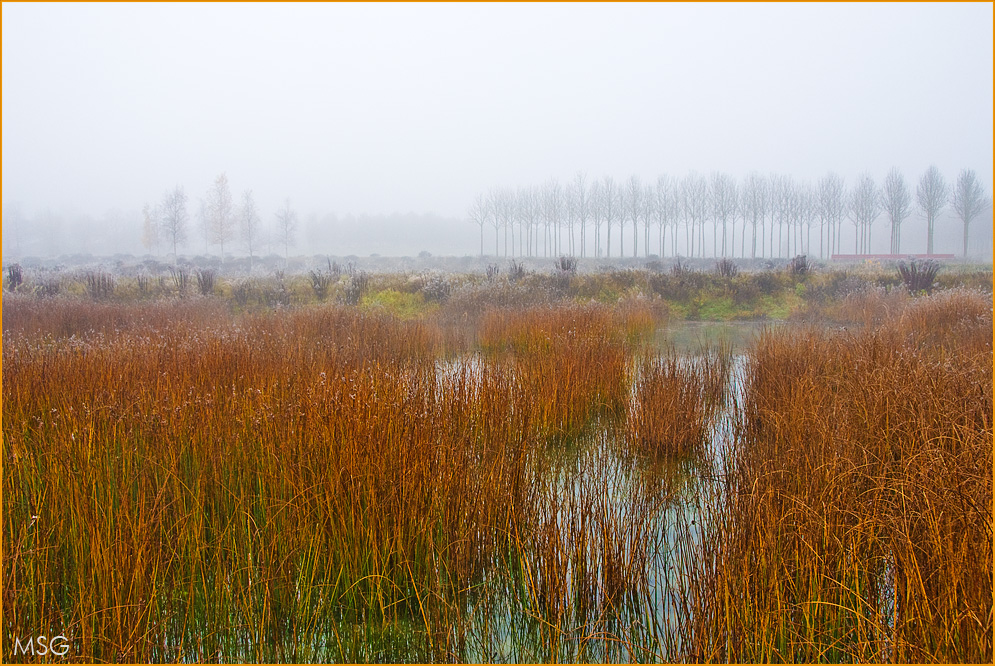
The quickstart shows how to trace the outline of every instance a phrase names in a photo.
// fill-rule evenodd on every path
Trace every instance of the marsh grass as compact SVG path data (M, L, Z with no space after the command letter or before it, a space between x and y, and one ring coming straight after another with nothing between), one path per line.
M4 370L5 548L4 609L6 637L28 635L41 625L72 637L74 654L98 660L300 659L315 652L315 636L345 621L420 627L426 655L436 660L449 654L455 600L480 584L486 572L516 556L526 572L545 550L537 536L550 533L545 439L580 432L601 410L619 410L627 387L629 337L639 328L639 315L581 309L556 318L555 340L582 340L549 359L550 338L521 339L520 359L480 363L469 357L441 365L447 337L437 326L344 307L236 316L208 301L161 303L155 307L63 302L47 309L27 300L5 303ZM548 574L523 579L531 595L552 580ZM324 648L341 657L361 655L337 640ZM541 596L553 600L561 591L555 587ZM512 315L534 323L537 313Z
M627 436L634 446L644 452L657 455L684 456L701 453L712 435L713 421L723 403L730 366L731 353L729 345L704 350L695 356L679 355L672 348L667 354L648 353L642 358L635 381L634 394L628 405L627 424Z
M494 449L469 424L444 423L434 364L436 336L424 325L340 311L261 317L187 327L180 321L72 338L64 345L5 344L4 459L9 460L5 519L15 547L6 549L5 625L15 634L44 624L74 635L79 652L99 659L156 660L189 653L203 659L234 652L231 642L261 645L296 635L339 606L370 609L383 618L418 612L419 595L432 593L451 579L466 580L491 545L495 524L507 519L521 475L507 468L514 455L506 441ZM34 599L13 595L14 590L36 590Z
M216 299L197 297L135 304L8 296L3 303L3 657L10 661L13 637L41 633L70 636L72 658L85 661L710 661L991 660L991 310L988 296L952 289L920 300L903 295L888 312L853 330L772 330L762 335L733 369L728 347L688 356L648 350L660 318L638 300L615 305L530 305L487 309L471 319L454 318L454 298L434 314L403 319L380 309L334 306L237 313Z
M697 649L710 659L743 661L990 661L992 657L992 386L990 298L976 292L955 291L912 303L877 327L855 331L771 331L761 337L748 355L741 419L728 469L728 510L721 514L720 551L715 563L716 600L697 611L712 622L708 643Z
M632 307L617 311L602 305L535 308L515 311L493 310L484 315L480 331L480 346L497 364L508 367L515 379L515 413L522 414L535 434L544 439L569 439L578 437L597 415L617 418L625 412L631 380L631 354L638 344L649 339L656 324L649 310Z

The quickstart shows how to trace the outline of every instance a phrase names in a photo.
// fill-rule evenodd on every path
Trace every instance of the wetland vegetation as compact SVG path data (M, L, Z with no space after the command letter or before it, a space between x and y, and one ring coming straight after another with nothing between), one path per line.
M941 271L927 291L910 292L888 267L818 271L807 265L725 274L679 265L666 269L534 273L517 264L480 274L371 274L330 266L309 273L240 279L212 273L21 273L3 300L3 660L32 660L13 652L16 638L65 635L74 661L673 661L688 662L992 661L992 307L990 267Z

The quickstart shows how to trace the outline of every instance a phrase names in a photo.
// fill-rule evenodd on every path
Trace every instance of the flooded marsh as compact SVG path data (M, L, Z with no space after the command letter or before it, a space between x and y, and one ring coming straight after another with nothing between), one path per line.
M992 652L992 324L990 296L962 289L906 301L875 324L850 330L791 324L683 345L653 310L631 303L490 308L461 332L439 316L407 319L345 306L319 306L280 312L234 313L207 299L146 304L95 304L5 299L3 318L4 658L11 662L13 639L36 632L68 637L72 659L87 661L991 661Z

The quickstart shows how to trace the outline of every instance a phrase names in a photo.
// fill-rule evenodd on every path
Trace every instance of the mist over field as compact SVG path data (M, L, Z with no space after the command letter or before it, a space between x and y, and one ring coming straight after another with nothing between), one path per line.
M926 170L935 165L949 191L934 221L933 253L964 254L964 225L949 197L963 172L972 169L983 200L992 188L992 8L991 4L723 5L641 4L411 5L321 4L3 5L3 262L34 257L134 255L173 260L174 256L329 255L608 256L607 235L612 234L611 255L792 256L799 251L828 256L815 202L797 223L812 239L798 247L782 242L757 255L741 196L751 174L791 181L800 201L813 198L827 174L839 174L848 198L866 173L880 193L894 167L910 196L896 247L885 207L864 223L845 210L834 249L844 253L928 252L927 217L916 197ZM669 177L676 198L683 180L731 178L740 197L729 218L734 246L726 247L711 202L694 249L687 214L673 215L674 247L661 246L657 228L646 238L636 214L596 233L572 201L579 174L588 188L612 178L622 191L634 178L646 189ZM971 221L966 255L988 260L993 248L990 204ZM562 211L528 223L521 203L528 192L545 193L560 187ZM478 198L489 205L510 191L519 203L503 220L475 219ZM166 239L165 199L183 190L182 238ZM231 202L212 218L212 201L221 175ZM251 192L254 214L245 215L245 193Z

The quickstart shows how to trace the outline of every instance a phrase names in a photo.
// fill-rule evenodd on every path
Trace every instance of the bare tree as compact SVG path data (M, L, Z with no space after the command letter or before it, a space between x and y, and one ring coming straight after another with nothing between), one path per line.
M502 224L501 218L498 212L501 204L500 200L501 194L499 190L493 189L487 195L487 204L489 211L488 219L495 232L495 258L499 257L499 234Z
M598 180L594 180L591 184L588 198L592 224L594 228L595 246L594 250L596 258L601 256L601 229L605 219L604 206L603 207L604 199L602 191L602 183Z
M785 257L792 257L797 255L792 246L793 239L792 234L794 228L800 225L800 200L798 183L789 175L784 177L781 204L783 208L783 226L785 233L785 242L784 249ZM797 239L797 231L795 231L795 242Z
M624 190L624 213L623 218L627 218L631 223L633 230L633 257L637 257L638 243L638 223L641 217L643 189L639 175L632 175L626 183ZM620 248L622 244L624 223L620 219ZM624 256L624 252L620 252L620 256Z
M517 215L520 226L520 257L522 253L522 240L525 240L525 252L526 256L532 256L532 240L533 230L538 226L541 210L541 195L537 188L533 186L519 188L517 195L516 202Z
M684 220L689 228L688 249L689 256L693 256L695 251L695 234L696 228L700 227L699 242L701 256L704 256L704 241L703 236L704 224L709 211L709 192L707 178L693 171L682 179L680 187L680 199Z
M857 230L855 241L855 252L859 254L870 252L870 232L871 226L881 211L881 199L871 176L865 173L860 176L850 193L848 204L848 213Z
M790 224L794 192L794 182L790 175L772 174L770 178L771 206L771 256L781 256L789 251L789 246L785 244L784 236L786 229L789 236L788 243L790 243ZM777 238L777 254L774 253L774 227L776 223L778 233Z
M580 229L580 256L586 256L586 229L592 213L592 206L587 181L587 175L583 172L578 172L575 176L570 189L570 205L574 212L573 216Z
M499 256L499 233L500 229L505 229L504 253L507 257L508 245L508 235L507 228L512 222L514 211L514 191L507 188L498 188L492 190L489 195L489 202L491 214L490 220L495 232L495 256Z
M722 229L722 256L726 257L727 237L727 226L730 219L734 217L737 205L737 191L736 184L732 177L727 174L716 172L711 177L710 199L712 206L713 232L713 256L718 256L717 244L718 234L717 226L721 221Z
M679 225L685 229L685 256L691 255L691 240L693 233L693 227L690 222L689 211L690 206L689 201L689 184L688 177L686 174L677 184L675 195L676 209L675 224ZM680 256L675 242L674 248L675 252L675 257Z
M571 256L575 255L575 237L574 230L578 223L578 210L574 200L573 184L568 182L564 192L564 224L567 234L567 254Z
M523 256L523 242L525 234L526 220L527 188L519 186L513 193L513 202L512 221L513 225L512 234L512 256L515 257L514 230L514 226L518 226L519 247L518 256Z
M885 179L881 194L881 204L891 223L890 254L900 254L900 226L911 213L912 198L901 172L897 167L893 167L889 171Z
M810 183L803 182L796 185L795 200L795 215L797 231L796 236L795 255L802 253L808 255L810 251L810 244L811 228L817 215L817 211L814 191Z
M783 199L782 203L784 207L784 224L786 236L785 243L785 257L797 256L797 240L801 224L802 214L802 200L799 184L791 176L786 176L784 182Z
M788 256L796 256L806 251L806 232L811 222L813 210L811 190L810 186L806 183L796 181L789 176L785 176L780 182L779 201L781 220L785 228L787 237L785 249Z
M290 198L286 198L283 207L275 214L277 222L277 234L280 240L284 244L285 250L285 262L289 265L289 246L295 243L295 238L298 222L297 212L292 209Z
M676 256L675 191L674 180L666 175L660 175L657 180L654 195L655 200L654 211L659 229L660 239L660 256L665 257L665 242L666 228L670 226L673 234L672 239L672 248Z
M158 257L159 251L159 245L161 237L160 220L160 208L146 203L143 207L143 224L142 243L144 247Z
M757 227L759 223L761 230L761 238L760 249L763 256L765 229L764 223L769 207L769 195L768 182L765 176L757 172L752 172L747 176L743 186L742 203L742 208L744 212L744 219L748 219L752 227L751 258L756 258L757 242Z
M542 201L542 214L547 238L551 241L554 256L559 252L558 239L559 228L562 222L564 204L562 189L559 183L554 179L550 179L543 188Z
M935 165L931 165L920 179L916 193L917 202L920 210L927 220L927 254L933 254L933 242L935 221L948 199L949 189L941 173Z
M513 228L515 213L515 191L510 188L501 188L495 191L493 202L494 208L498 222L504 230L504 256L507 257L509 250L509 231L511 232L512 256L514 253L514 232Z
M171 246L175 265L177 261L178 247L185 243L187 239L187 224L189 216L187 209L187 197L182 187L178 185L171 190L166 192L159 207L159 220L160 232Z
M601 193L602 199L602 208L604 215L606 230L607 243L606 250L606 256L610 257L611 231L613 225L617 219L621 225L620 221L622 216L621 207L621 192L611 176L604 176L602 183Z
M489 222L491 215L491 207L489 198L482 194L478 194L470 208L468 214L469 220L480 227L480 256L483 257L484 253L483 247L484 243L484 227Z
M656 219L656 207L657 203L655 186L651 185L645 185L642 200L641 215L644 231L644 256L649 257L650 239L650 230Z
M257 248L259 240L259 227L260 219L253 195L251 190L247 190L243 193L242 202L238 212L239 225L241 238L248 252L250 261L249 266L251 272L254 255L254 252Z
M991 198L987 196L984 189L973 170L961 170L953 190L951 201L952 206L957 215L963 221L963 255L967 257L969 230L969 226L971 221L991 206Z
M840 224L846 210L846 202L844 180L837 174L830 172L819 181L817 196L817 209L820 222L820 258L822 254L822 244L821 231L826 229L829 248L829 254L838 253L839 249L839 236Z
M528 215L528 220L530 228L531 245L530 256L539 256L539 237L543 223L543 194L541 185L534 185L529 188L530 192L529 202L530 208Z
M235 209L226 174L222 173L217 177L213 186L207 193L207 197L202 206L202 213L206 236L209 244L219 244L222 264L224 260L224 243L233 239L235 226Z

